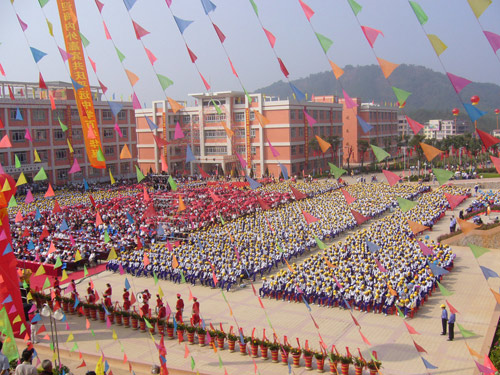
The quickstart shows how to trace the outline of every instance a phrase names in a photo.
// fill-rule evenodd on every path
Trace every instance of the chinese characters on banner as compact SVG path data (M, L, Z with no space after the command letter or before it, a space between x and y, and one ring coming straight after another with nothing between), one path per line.
M308 121L305 115L304 116L304 139L305 145L304 149L305 159L305 168L306 170L308 166L309 156L309 149L308 144L309 140L309 136ZM303 110L306 111L306 107L305 106Z
M93 168L105 169L105 161L101 161L97 160L98 151L102 148L93 103L93 99L91 94L87 72L79 29L74 0L57 0L58 7L66 50L72 57L68 60L72 79L78 84L82 86L81 88L75 87L75 97L81 122L84 139L88 158Z
M250 117L250 113L249 108L245 108L245 117L246 123L245 121L246 129L246 142L247 162L247 168L252 168L251 157L251 136Z

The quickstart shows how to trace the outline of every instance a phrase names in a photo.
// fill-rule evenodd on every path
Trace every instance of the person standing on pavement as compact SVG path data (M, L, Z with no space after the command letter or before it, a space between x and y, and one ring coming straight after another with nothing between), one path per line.
M454 326L456 317L454 312L450 312L450 315L448 321L448 341L453 341L454 339Z
M442 331L441 335L446 335L447 331L448 311L447 313L446 306L443 304L440 306L442 310L441 316L442 324Z
M184 302L182 298L181 299L181 294L177 294L177 297L176 310L180 310L182 315L182 313L184 308Z
M34 350L25 349L22 353L21 358L21 363L16 367L15 371L15 375L38 375L38 372L35 366L32 365L32 358Z
M457 221L453 215L450 219L450 233L451 233L455 232L457 223Z

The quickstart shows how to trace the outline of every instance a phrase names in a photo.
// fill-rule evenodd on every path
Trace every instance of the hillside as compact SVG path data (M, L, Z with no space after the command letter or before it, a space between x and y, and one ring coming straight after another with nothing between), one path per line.
M419 121L426 121L432 118L452 118L451 111L456 106L461 112L460 119L467 120L467 115L463 116L465 111L446 75L421 66L401 64L389 78L391 85L403 89L412 93L407 102L404 112ZM356 66L349 65L344 68L345 72L340 79L345 90L353 97L358 96L367 102L375 101L377 103L396 102L394 94L378 65ZM481 99L478 108L489 113L480 120L480 127L486 129L493 129L496 125L496 117L493 112L495 108L500 108L500 86L488 83L472 83L460 93L462 99L467 102L472 95L478 95ZM341 87L331 71L313 74L307 77L292 81L302 92L312 95L341 95ZM272 95L276 95L284 98L292 96L288 82L280 81L254 91Z

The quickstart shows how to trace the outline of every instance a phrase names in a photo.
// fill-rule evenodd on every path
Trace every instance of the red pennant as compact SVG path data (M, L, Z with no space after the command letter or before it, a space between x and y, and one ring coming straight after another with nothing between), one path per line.
M226 37L225 36L220 29L216 24L212 23L213 26L219 38L221 43L224 43Z
M198 166L198 170L199 168L200 174L201 174L203 178L208 178L209 176L202 168L199 164Z
M132 20L133 25L135 33L136 33L136 38L139 40L144 36L149 34L150 33L134 21Z
M498 143L500 143L500 139L497 138L485 132L478 129L476 129L476 131L478 134L486 149L487 149L494 145Z
M419 345L413 340L412 340L414 344L415 347L419 353L427 353L425 349Z
M302 214L303 214L306 221L308 225L317 221L319 221L319 219L308 213L302 210Z
M61 208L57 200L55 200L54 203L53 211L51 212L56 213L62 212Z
M186 343L185 346L185 351L184 358L188 358L190 353L188 347Z
M369 346L371 346L371 344L366 337L362 334L361 330L359 330L359 332L364 342Z
M100 85L103 92L103 94L105 94L107 90L107 88L100 80L98 81Z
M355 219L358 225L360 225L369 219L369 218L362 215L358 212L354 210L351 209L351 212Z
M38 329L37 334L38 335L39 335L44 332L46 331L46 329L45 325L41 324L43 325Z
M456 310L446 299L446 302L450 310L450 313L455 313L453 314L459 313L458 310Z
M96 218L95 225L98 226L102 224L103 224L103 222L100 214L97 210L96 214Z
M96 203L92 195L89 194L89 199L93 207L96 207Z
M86 364L84 360L83 360L81 364L78 366L77 367L77 368L86 367Z
M282 60L278 56L278 60L280 67L280 68L285 77L288 78L289 74L289 73L284 64Z
M404 324L405 324L407 329L410 334L421 334L419 333L411 326L406 322L404 320Z
M44 228L40 237L39 238L40 242L41 241L45 238L47 238L49 236L49 232L48 232L47 228L44 227Z
M270 208L270 206L261 199L260 196L257 196L257 200L259 204L263 210L269 210Z
M207 91L209 91L211 87L205 79L201 73L199 73L202 80L204 84Z
M467 196L465 195L453 195L446 193L444 193L445 196L450 206L451 210L455 209L463 200L467 198Z
M500 158L496 157L490 155L490 159L491 159L498 173L500 174Z
M412 119L407 116L405 116L408 123L408 124L414 133L415 135L419 133L424 127L425 126Z
M47 87L42 76L41 71L39 74L39 88L43 89L47 89Z
M12 89L10 85L8 87L10 99L13 100L15 100L15 97Z
M360 328L361 328L359 323L358 322L352 314L353 313L350 313L351 317L354 322L354 324Z
M346 190L342 189L341 190L341 191L345 198L347 202L347 204L349 204L353 203L356 199L357 198L352 197Z
M197 56L193 53L187 45L186 43L186 47L188 51L188 53L193 64L197 60Z
M105 5L98 0L95 0L96 6L98 7L100 14L102 11L102 9L103 7Z
M301 192L297 189L292 186L290 186L290 190L291 189L293 194L294 194L295 199L298 200L302 199L307 198L307 195Z
M144 254L143 260L144 266L150 265L149 264L151 263L147 254L145 252Z
M401 179L399 176L392 172L386 170L382 170L382 171L388 182L390 186L392 186L398 183Z

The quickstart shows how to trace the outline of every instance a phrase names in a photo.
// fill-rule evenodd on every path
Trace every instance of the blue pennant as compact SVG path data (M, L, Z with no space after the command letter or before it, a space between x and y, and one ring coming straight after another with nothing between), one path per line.
M193 21L188 20L184 20L175 16L174 17L175 21L182 35L184 31Z
M373 126L364 120L358 115L357 114L357 118L360 125L364 133L366 133L370 132L373 128Z
M290 86L293 92L294 93L297 100L298 101L300 102L305 100L306 98L304 94L294 85L291 83L290 82Z

